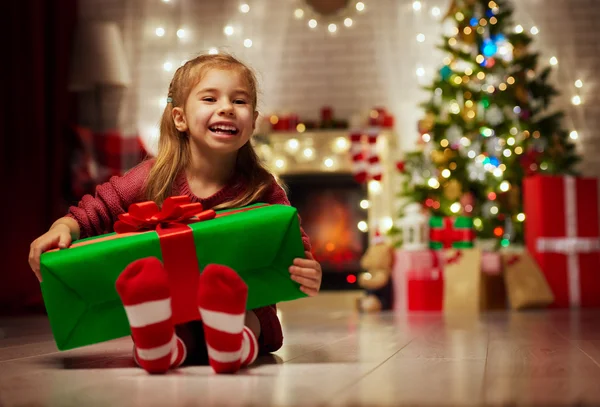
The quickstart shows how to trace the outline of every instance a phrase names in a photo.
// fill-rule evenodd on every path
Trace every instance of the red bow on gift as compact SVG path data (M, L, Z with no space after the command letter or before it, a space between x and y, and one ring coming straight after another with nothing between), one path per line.
M189 221L200 221L212 219L216 216L215 210L204 210L201 203L191 203L189 196L176 196L167 198L160 209L154 201L147 201L130 205L129 212L119 215L119 219L114 225L114 229L116 233L125 233L156 229L159 224Z

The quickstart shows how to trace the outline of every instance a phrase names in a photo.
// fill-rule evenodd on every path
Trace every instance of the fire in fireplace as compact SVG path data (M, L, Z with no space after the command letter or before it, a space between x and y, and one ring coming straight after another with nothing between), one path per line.
M356 276L360 269L360 259L367 248L368 236L358 228L359 221L367 221L367 212L360 207L360 201L367 198L367 193L363 186L356 183L350 174L343 174L313 173L315 174L287 175L281 178L288 188L288 194L291 204L296 207L301 218L302 226L311 239L314 255L321 264L324 271L322 289L356 289Z

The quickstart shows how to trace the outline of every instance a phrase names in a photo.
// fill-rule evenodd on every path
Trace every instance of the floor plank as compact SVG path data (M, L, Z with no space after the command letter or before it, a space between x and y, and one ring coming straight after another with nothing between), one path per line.
M208 366L190 366L159 376L151 376L134 366L131 358L132 344L129 337L64 352L58 351L52 338L47 319L42 316L0 320L0 406L175 406L327 406L386 406L397 405L432 406L506 406L573 406L600 404L600 310L553 310L529 312L495 312L464 316L429 313L394 314L390 312L373 315L357 314L354 309L355 293L325 293L318 297L281 304L279 310L284 330L284 347L270 356L259 358L253 367L235 375L216 376Z

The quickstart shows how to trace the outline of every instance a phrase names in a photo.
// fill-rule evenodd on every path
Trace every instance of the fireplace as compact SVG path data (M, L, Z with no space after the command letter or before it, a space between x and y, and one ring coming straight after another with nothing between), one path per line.
M360 259L366 250L368 243L368 235L358 229L358 222L367 221L367 212L360 207L360 202L368 197L365 188L355 182L352 175L340 173L315 173L313 174L289 175L282 176L282 180L286 184L290 201L293 206L297 208L302 222L302 226L311 239L313 252L317 260L321 263L323 270L322 290L357 289L356 276L360 269Z

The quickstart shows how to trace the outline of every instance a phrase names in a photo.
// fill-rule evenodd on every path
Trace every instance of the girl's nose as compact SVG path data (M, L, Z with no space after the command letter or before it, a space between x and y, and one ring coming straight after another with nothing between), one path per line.
M222 115L226 115L233 116L234 112L233 106L231 103L227 102L223 103L222 103L219 109L219 114Z

